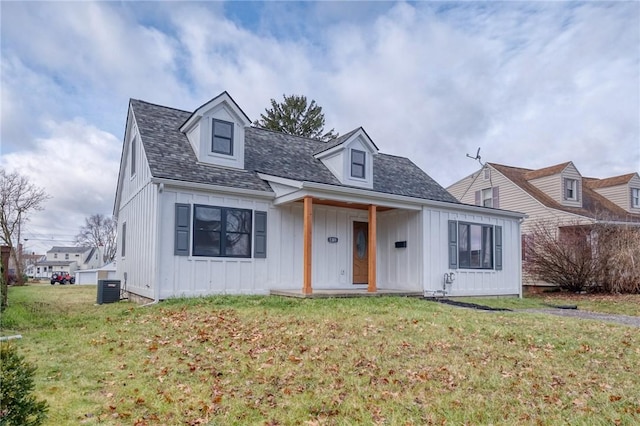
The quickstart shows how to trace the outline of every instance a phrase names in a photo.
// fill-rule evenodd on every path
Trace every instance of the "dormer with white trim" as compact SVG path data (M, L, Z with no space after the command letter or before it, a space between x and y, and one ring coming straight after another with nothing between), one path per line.
M226 91L197 109L181 127L180 131L185 133L197 157L199 162L240 169L244 168L245 127L250 126L251 122L247 116Z
M334 175L342 184L363 188L373 189L373 158L378 152L378 148L373 142L362 127L344 135L329 143L319 151L315 153L314 157L320 160Z

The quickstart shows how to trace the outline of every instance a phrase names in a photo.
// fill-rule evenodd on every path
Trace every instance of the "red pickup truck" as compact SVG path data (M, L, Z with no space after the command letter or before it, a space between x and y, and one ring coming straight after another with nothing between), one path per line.
M75 277L66 272L54 272L51 277L50 281L51 285L58 283L62 285L69 283L72 284L76 283L75 282Z

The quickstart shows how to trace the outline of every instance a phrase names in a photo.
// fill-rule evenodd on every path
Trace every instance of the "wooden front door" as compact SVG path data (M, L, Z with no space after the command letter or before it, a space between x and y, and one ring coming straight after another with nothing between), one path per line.
M368 222L353 222L353 284L368 284L368 255L369 251L368 230Z

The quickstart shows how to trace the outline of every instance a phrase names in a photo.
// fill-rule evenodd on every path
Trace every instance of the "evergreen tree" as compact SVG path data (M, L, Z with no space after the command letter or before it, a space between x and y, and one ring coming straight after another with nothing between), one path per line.
M279 104L275 99L271 99L271 109L265 109L265 114L261 114L260 119L252 124L268 129L288 134L326 141L336 138L338 135L332 128L329 132L324 132L325 118L322 112L322 107L318 106L313 99L309 105L306 96L293 95L289 96L283 95L284 101Z
M39 426L47 419L48 404L44 401L38 401L32 393L35 387L33 378L36 368L25 361L24 357L19 355L15 346L7 343L1 343L0 349L0 425L7 426Z

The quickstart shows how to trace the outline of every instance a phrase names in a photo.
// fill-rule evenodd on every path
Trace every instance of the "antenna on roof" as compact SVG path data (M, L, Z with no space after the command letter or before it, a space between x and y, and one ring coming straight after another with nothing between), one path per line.
M478 161L482 165L480 153L480 147L478 147L475 157L472 156L468 154L466 154L467 157Z

